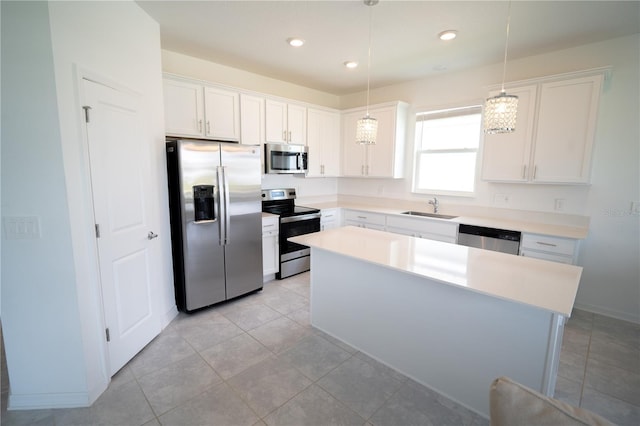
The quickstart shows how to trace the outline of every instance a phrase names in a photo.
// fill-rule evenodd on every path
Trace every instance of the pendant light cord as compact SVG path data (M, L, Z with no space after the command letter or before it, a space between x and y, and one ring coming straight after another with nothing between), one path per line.
M503 76L502 81L501 92L503 93L505 92L504 85L505 85L506 71L507 56L509 36L510 29L511 11L511 0L510 0L508 6L508 12L506 30L506 36L504 56L503 67Z
M376 4L374 3L367 5L370 9L369 14L369 30L368 39L369 37L368 46L368 57L367 78L367 103L366 116L369 117L369 107L370 79L371 57L372 32L373 12L373 6Z

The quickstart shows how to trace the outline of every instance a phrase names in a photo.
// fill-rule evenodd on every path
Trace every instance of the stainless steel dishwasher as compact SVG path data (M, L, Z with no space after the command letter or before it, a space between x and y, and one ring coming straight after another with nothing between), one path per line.
M501 252L517 255L519 254L519 248L521 237L521 232L517 231L507 230L460 224L458 234L458 244L466 246Z

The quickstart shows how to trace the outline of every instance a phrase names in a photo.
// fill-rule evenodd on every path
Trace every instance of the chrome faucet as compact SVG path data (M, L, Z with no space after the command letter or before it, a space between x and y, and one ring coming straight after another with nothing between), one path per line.
M428 203L429 204L433 205L434 209L434 214L437 214L438 212L439 206L439 202L437 198L435 197L434 196L433 200L429 200Z

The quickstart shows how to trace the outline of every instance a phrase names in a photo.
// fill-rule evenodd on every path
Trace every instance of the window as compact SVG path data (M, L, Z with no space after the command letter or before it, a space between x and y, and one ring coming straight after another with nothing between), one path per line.
M436 111L416 114L416 150L415 157L413 191L419 193L430 193L460 195L471 195L474 191L475 183L476 161L481 132L481 106L476 106L467 107Z

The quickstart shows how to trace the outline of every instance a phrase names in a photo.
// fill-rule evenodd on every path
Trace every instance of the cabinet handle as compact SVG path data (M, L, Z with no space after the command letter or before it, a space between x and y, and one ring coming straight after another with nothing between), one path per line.
M199 120L198 123L198 132L200 132L201 134L202 130L202 120Z
M527 178L526 177L526 172L527 166L525 165L527 164L523 165L522 176L523 179Z
M361 175L364 175L365 174L364 169L364 165L362 165L361 168Z
M366 172L366 176L370 175L369 174L369 165L366 165L365 168Z
M533 179L536 179L537 173L537 165L535 165L534 168Z
M538 241L537 240L536 244L552 247L557 247L557 245L555 244L549 243Z
M210 126L210 122L211 121L207 120L207 134L210 134L211 133Z
M283 130L283 141L287 142L285 141L287 141L287 136L286 131Z
M320 170L321 174L324 174L324 165L321 165L320 167L321 171Z
M365 219L366 221L367 217L365 216L357 216L357 218L361 219Z
M290 130L288 133L288 141L291 142L292 140L292 133Z
M273 227L276 225L274 224L266 224L268 225L263 225L263 229Z

